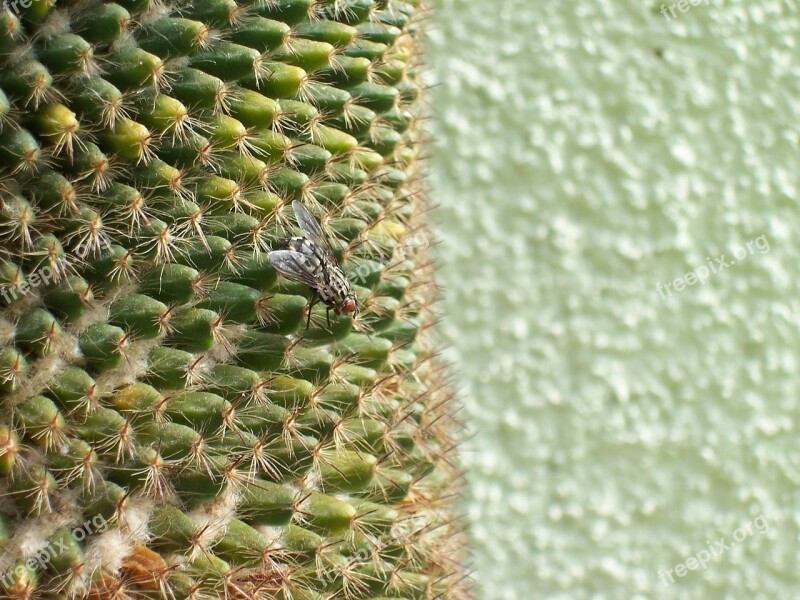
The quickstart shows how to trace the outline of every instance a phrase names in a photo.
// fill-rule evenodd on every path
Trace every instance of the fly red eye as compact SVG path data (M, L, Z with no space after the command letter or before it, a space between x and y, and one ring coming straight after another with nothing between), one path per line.
M342 313L352 313L355 309L355 302L351 299L345 302L341 308Z

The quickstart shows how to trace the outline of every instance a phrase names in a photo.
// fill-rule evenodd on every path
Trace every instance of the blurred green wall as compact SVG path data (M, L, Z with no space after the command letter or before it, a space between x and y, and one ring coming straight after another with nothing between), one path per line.
M465 508L471 527L482 600L545 598L796 598L800 589L797 567L800 524L798 400L800 385L800 218L798 142L800 138L800 5L795 0L703 0L660 15L661 3L638 0L438 0L429 25L433 146L430 167L440 235L440 281L446 289L444 332L463 392L471 434L462 454L470 473Z

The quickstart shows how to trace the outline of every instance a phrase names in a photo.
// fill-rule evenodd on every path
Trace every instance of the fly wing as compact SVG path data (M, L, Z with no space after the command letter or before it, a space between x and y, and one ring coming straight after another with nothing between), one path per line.
M294 200L292 205L298 224L309 240L322 249L328 259L336 263L335 256L318 221L305 207L301 202Z
M277 271L285 277L290 280L306 284L313 289L317 289L319 283L314 268L309 262L307 257L303 253L287 250L277 250L268 253L268 260Z

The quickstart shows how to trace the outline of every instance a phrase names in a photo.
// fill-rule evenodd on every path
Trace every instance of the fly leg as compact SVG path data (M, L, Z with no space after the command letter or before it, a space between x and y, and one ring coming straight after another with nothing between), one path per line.
M320 300L320 296L315 293L310 302L308 303L307 308L308 313L307 314L307 320L305 329L304 334L309 329L312 312L313 308Z
M323 327L323 328L328 334L332 334L330 316L331 307L326 304L326 320L327 328Z

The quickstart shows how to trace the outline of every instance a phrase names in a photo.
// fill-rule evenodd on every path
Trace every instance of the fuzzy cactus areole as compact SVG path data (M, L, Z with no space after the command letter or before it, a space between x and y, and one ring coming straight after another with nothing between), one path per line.
M0 29L0 340L0 597L14 599L171 599L360 600L466 598L462 536L453 504L460 476L452 454L459 426L431 328L436 319L420 160L420 38L423 10L411 0L78 0L6 2ZM308 285L278 274L267 256L298 231L293 201L317 220L356 298L328 316Z

